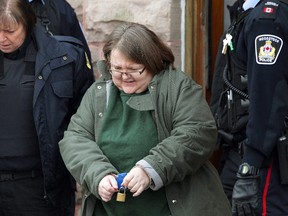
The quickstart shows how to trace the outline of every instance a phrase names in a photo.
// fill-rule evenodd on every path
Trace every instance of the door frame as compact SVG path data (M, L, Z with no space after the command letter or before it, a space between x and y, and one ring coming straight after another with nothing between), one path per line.
M185 72L195 80L199 84L203 87L204 95L209 103L211 92L211 86L213 75L215 61L220 38L224 28L224 0L186 0L185 15L185 57L184 64Z
M213 75L215 61L220 39L224 29L224 0L186 0L185 19L185 58L184 62L185 72L195 80L199 84L203 87L203 92L208 104L211 96L211 86ZM221 158L223 153L221 147L220 149L215 150L210 160L216 168L220 168Z

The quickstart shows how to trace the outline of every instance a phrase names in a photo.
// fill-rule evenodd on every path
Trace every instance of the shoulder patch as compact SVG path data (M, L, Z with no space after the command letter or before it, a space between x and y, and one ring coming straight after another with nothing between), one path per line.
M276 62L283 45L283 41L280 37L273 35L267 34L263 34L265 35L260 35L256 37L255 42L255 50L256 62L259 64L267 65L271 65L275 63Z
M273 1L268 1L263 5L262 12L259 17L261 19L275 19L277 14L277 10L279 6L279 4Z
M90 61L86 52L85 53L86 65L88 69L91 69L92 68L91 65Z

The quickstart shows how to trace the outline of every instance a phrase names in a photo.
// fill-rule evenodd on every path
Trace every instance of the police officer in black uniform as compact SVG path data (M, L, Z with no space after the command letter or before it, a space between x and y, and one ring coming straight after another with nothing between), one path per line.
M58 142L63 136L71 117L76 111L84 94L94 80L92 70L88 66L81 43L77 44L64 41L58 41L52 36L45 33L36 23L36 16L31 6L27 1L19 0L0 0L0 127L0 216L7 216L73 216L75 207L75 182L63 162L59 150Z
M247 138L242 163L239 168L237 175L238 179L235 184L232 199L232 208L233 216L246 215L244 216L256 215L275 216L288 215L288 181L287 174L288 170L287 161L287 152L286 127L285 120L288 113L288 28L288 0L262 0L253 10L249 15L240 34L235 52L243 65L247 65L249 102L249 118L246 131Z
M242 29L245 20L251 10L250 6L243 9L244 0L237 0L233 5L228 7L230 15L231 24L222 36L219 46L215 66L212 88L212 92L210 104L211 109L216 121L218 129L218 147L222 149L223 151L222 157L218 169L223 187L228 199L231 202L233 187L237 179L236 173L241 162L242 149L243 141L246 137L245 131L248 118L249 97L247 90L247 78L246 65L244 65L240 62L234 49L237 45L239 35ZM247 0L246 4L251 2L255 3L254 0Z

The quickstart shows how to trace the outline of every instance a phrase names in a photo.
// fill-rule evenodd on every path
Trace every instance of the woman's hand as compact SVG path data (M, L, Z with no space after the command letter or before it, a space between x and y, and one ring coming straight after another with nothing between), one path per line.
M151 183L151 179L150 177L143 168L139 166L134 166L130 171L125 177L123 180L122 186L131 190L129 191L134 194L133 195L134 197L139 196L142 192L150 187Z
M106 176L100 181L98 188L98 193L101 198L104 202L106 202L110 201L114 193L118 191L117 180L116 182L115 175L110 174Z

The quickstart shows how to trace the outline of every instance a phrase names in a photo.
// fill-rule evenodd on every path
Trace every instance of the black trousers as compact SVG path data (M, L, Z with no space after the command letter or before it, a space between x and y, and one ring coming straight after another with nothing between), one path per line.
M44 187L43 176L37 176L39 177L5 181L0 182L0 216L71 216L75 213L73 212L68 213L67 209L63 211L63 206L57 204L53 204L44 199ZM71 199L68 197L62 198L67 199Z
M260 169L260 181L261 203L260 210L263 216L288 216L288 184L281 184L280 177L279 163L277 155L275 153L272 163L266 168Z

